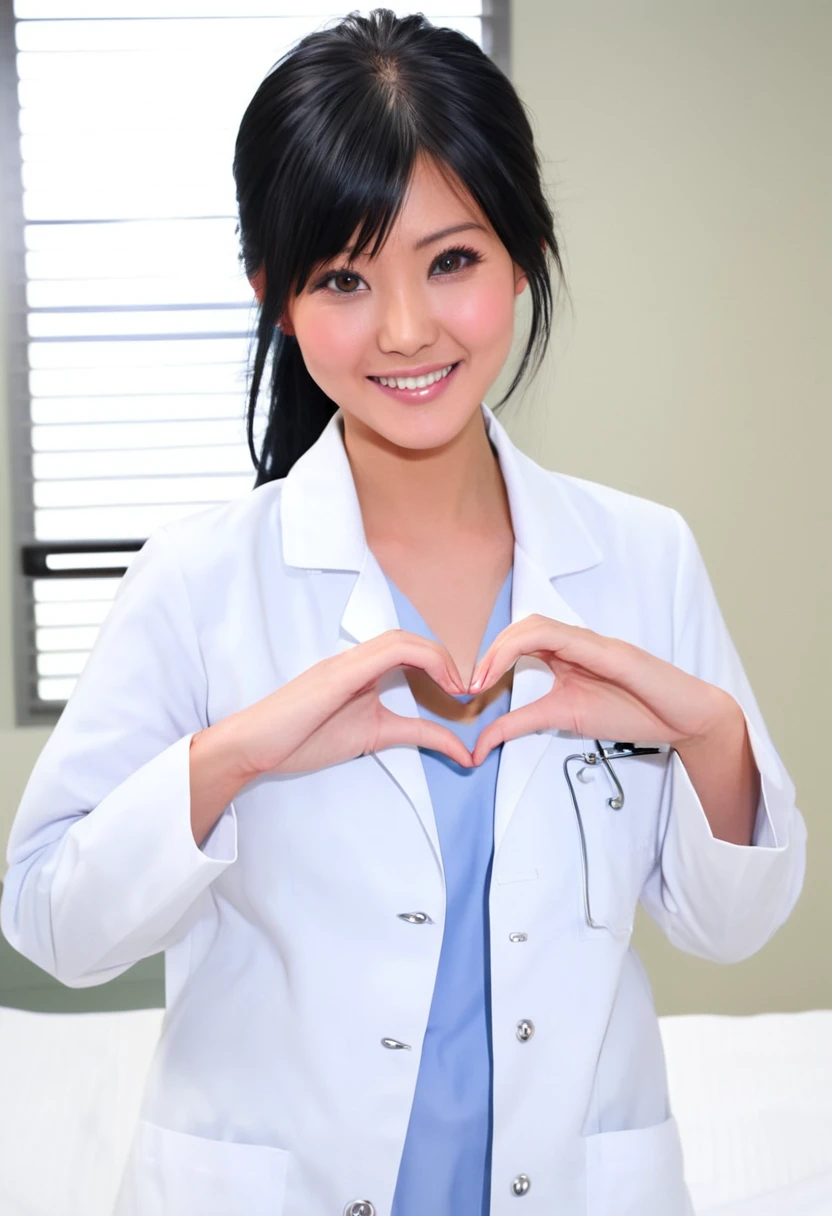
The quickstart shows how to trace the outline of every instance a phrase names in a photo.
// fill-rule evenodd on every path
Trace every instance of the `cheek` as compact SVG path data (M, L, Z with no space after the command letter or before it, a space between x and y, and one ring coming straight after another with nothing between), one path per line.
M366 324L357 315L360 310L344 306L311 311L298 331L305 359L309 367L343 372L355 358L357 349L360 350Z
M514 299L501 284L460 294L450 303L447 310L443 310L443 322L451 333L469 350L490 350L501 344L507 333L510 340L514 317Z

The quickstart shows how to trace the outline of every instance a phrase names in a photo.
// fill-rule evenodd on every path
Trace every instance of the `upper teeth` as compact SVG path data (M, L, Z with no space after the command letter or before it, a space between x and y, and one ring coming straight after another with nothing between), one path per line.
M369 377L384 385L404 389L413 389L426 387L447 375L454 365L452 364L438 371L417 377L396 378L382 377Z

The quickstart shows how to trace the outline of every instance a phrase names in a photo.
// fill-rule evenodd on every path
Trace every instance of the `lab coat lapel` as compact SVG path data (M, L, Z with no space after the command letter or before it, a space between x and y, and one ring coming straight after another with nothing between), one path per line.
M357 494L343 438L341 410L331 418L319 440L297 461L283 483L281 513L283 553L285 564L324 572L353 570L358 573L340 620L339 651L401 626L385 575L366 542ZM552 577L594 567L604 555L551 473L520 452L488 406L481 404L489 439L496 450L507 491L515 539L511 605L511 624L536 613L574 625L585 624L552 584ZM498 772L495 808L495 854L529 779L557 731L520 736L503 744ZM373 756L405 793L420 820L441 872L441 849L427 781L418 747L403 745L384 749ZM536 700L550 690L555 677L547 665L529 656L521 656L514 668L510 711ZM402 668L396 668L379 683L380 700L392 713L417 718L419 710Z
M498 770L494 816L494 849L496 854L514 811L531 776L557 732L552 729L523 735L503 743ZM544 573L519 546L515 544L512 586L511 623L519 622L529 615L538 614L562 621L568 624L582 625L583 621L560 596ZM555 677L547 664L531 656L521 656L514 665L509 713L539 699L551 690Z
M384 573L369 547L341 620L341 630L348 640L340 647L346 650L351 644L364 642L389 630L401 628L396 609ZM372 755L401 788L414 807L432 847L437 865L442 870L441 849L433 808L421 755L417 747L409 745L387 747ZM379 698L388 710L402 717L419 717L419 711L403 667L396 667L379 681Z

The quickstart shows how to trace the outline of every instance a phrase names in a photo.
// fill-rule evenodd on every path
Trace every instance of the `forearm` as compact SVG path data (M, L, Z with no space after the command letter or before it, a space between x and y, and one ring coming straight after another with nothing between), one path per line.
M751 845L760 793L760 778L751 747L742 710L734 698L726 695L725 708L705 735L675 745L704 811L714 837L738 845Z
M256 774L244 772L237 743L237 725L232 718L227 718L194 734L190 746L190 776L191 826L196 844L200 847L222 815L226 807L232 802L239 792Z

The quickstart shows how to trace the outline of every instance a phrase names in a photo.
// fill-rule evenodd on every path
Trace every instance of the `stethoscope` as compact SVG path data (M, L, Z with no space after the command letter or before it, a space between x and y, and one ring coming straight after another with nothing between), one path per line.
M614 742L612 748L604 748L598 739L594 739L597 752L577 753L565 757L563 769L572 799L580 835L582 866L584 911L587 925L592 929L607 929L605 925L597 923L592 919L589 895L589 868L586 841L580 809L567 766L570 760L580 760L585 765L593 766L600 762L605 768L617 791L616 795L607 799L607 805L617 812L623 807L625 800L624 792L609 760L660 753L662 749L658 747L636 747L630 742ZM581 779L581 769L577 775Z

